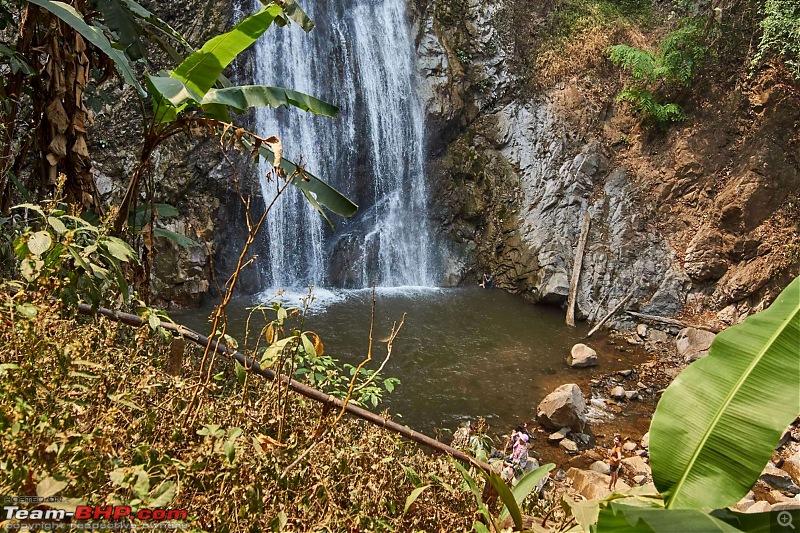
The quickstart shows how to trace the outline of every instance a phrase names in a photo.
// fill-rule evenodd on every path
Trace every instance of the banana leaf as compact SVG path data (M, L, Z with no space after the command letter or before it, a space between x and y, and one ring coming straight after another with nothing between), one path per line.
M662 508L634 505L613 502L600 512L598 521L594 531L600 533L742 533L740 530L710 515L698 510L681 509L675 510L666 510Z
M754 484L778 443L783 430L800 413L800 277L783 291L769 308L718 334L712 344L709 355L686 368L667 389L658 405L651 425L650 452L655 485L664 497L666 508L702 509L727 507L742 498Z
M202 96L213 86L228 65L242 52L254 43L269 27L277 15L282 12L282 8L274 4L269 4L257 13L243 20L230 31L212 38L203 45L201 49L191 54L172 72L171 76L182 81L190 88Z
M222 104L241 112L253 107L259 107L268 106L273 108L294 106L309 112L335 118L339 112L338 108L324 101L300 92L288 89L256 85L230 87L222 89L210 89L202 99L202 104Z

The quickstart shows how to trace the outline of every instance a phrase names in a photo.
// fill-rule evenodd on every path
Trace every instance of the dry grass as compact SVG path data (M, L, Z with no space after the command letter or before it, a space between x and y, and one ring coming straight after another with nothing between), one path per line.
M60 495L95 504L122 503L143 507L159 503L161 507L189 509L188 528L194 531L469 531L476 505L454 466L444 458L431 456L383 429L345 418L332 431L330 436L282 479L280 473L313 443L317 434L333 420L316 404L290 394L286 407L283 435L277 434L283 407L270 383L251 375L242 387L237 381L231 360L216 361L217 380L200 392L195 425L184 426L180 423L192 392L201 383L196 377L198 350L187 349L180 378L168 374L162 369L171 349L145 328L137 331L106 321L69 318L50 305L45 293L25 301L0 290L0 343L4 349L0 374L0 496L36 494L36 485L49 476L67 482ZM404 515L404 504L416 485L431 484ZM37 316L28 319L19 312L37 306ZM175 493L167 501L153 502L159 495Z

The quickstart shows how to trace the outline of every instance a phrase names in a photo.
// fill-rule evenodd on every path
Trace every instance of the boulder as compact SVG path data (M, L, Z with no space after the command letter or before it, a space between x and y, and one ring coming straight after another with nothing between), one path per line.
M650 466L639 456L635 456L626 458L621 461L623 471L630 476L640 475L651 476L652 474Z
M552 430L558 430L564 427L568 427L574 431L582 431L587 421L586 400L577 384L566 384L561 386L544 398L537 408L537 421L546 428Z
M758 501L748 507L744 512L748 514L757 513L762 513L769 512L772 507L768 502L764 501Z
M578 343L573 346L570 354L567 358L567 363L570 367L575 368L594 366L597 364L597 352L593 349L582 343Z
M621 386L616 386L611 390L610 394L612 398L617 399L621 399L625 398L625 391L623 387Z
M562 449L568 453L575 454L579 451L577 444L573 441L566 438L560 441L559 445Z
M792 477L785 471L769 465L762 473L759 479L771 487L781 490L785 490L795 494L800 494L800 488L793 481Z
M730 509L740 512L744 512L751 506L755 503L755 495L753 491L750 491L749 493L733 506L730 507Z
M580 470L576 468L570 468L566 475L568 479L572 480L572 485L573 489L587 499L601 499L607 496L612 492L607 489L611 476L589 470ZM615 489L620 491L631 489L628 485L621 480L618 480Z
M643 475L637 475L633 477L633 482L638 486L645 484L647 480L647 476Z
M626 441L622 446L623 451L630 453L632 453L637 449L637 445L636 443L631 441Z
M676 347L679 355L683 356L685 362L691 362L707 355L710 347L715 337L715 333L690 327L681 329L676 340Z
M669 337L667 333L663 331L655 329L650 329L648 333L648 337L650 341L654 342L658 342L665 343L668 341Z
M562 427L562 428L555 432L549 435L548 442L553 443L557 443L566 438L570 431L570 428L566 427Z
M789 474L796 484L800 484L800 454L795 454L795 455L785 460L781 468L783 470Z
M771 511L785 511L783 510L795 511L800 510L800 497L796 496L791 500L774 504L771 508Z
M684 262L684 269L687 275L695 282L701 282L711 280L716 280L722 277L729 268L728 262L724 259L723 248L723 236L719 231L708 226L704 226L696 232L686 251Z
M609 464L603 461L596 461L590 466L590 470L603 474L610 475L610 468Z

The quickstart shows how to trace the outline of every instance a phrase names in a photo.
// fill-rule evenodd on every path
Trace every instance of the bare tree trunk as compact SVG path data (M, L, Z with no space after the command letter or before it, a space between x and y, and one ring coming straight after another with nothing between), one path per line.
M583 221L578 247L576 252L569 292L567 307L566 324L575 328L575 304L577 295L577 291L582 265L585 247L589 231L591 219L588 211L584 214Z

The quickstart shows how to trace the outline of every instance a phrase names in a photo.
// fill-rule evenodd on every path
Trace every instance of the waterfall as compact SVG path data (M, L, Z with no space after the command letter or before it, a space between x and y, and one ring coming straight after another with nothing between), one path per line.
M297 109L259 109L256 115L256 131L265 136L277 134L284 145L284 156L306 168L360 205L358 213L350 221L331 214L334 231L293 186L286 190L271 211L267 219L268 256L260 264L271 288L300 288L309 286L360 288L372 285L387 287L411 285L434 286L439 279L434 270L427 210L427 189L424 171L424 114L416 83L414 53L404 0L333 0L316 5L306 2L302 5L317 26L307 35L295 24L283 28L273 27L256 43L255 83L294 89L324 99L340 108L339 119L316 116ZM262 189L267 204L273 197L279 185L264 178L268 168L261 163ZM261 2L253 0L253 9L261 8Z

